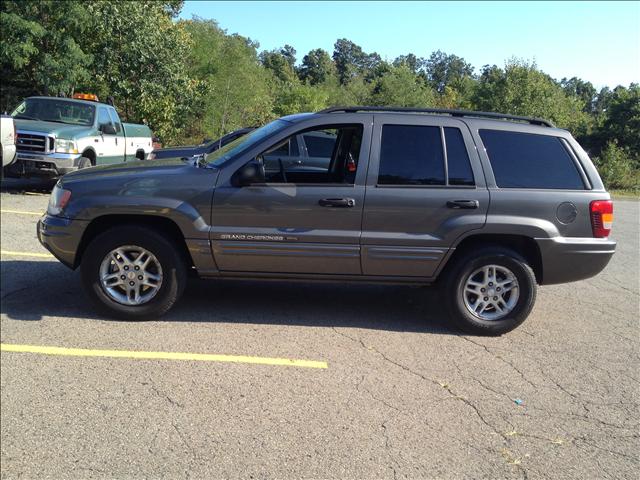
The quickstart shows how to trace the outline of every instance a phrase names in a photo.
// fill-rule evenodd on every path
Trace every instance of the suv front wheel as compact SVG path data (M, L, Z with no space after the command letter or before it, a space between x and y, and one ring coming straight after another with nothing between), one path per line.
M487 247L471 252L457 259L446 275L444 283L447 308L451 320L464 330L470 333L484 335L498 335L511 331L525 321L532 309L536 299L536 278L531 268L523 258L514 251L500 247Z
M174 244L154 229L132 226L114 227L93 239L84 252L81 267L83 284L88 295L95 304L108 315L128 320L144 320L157 318L167 312L179 298L184 290L187 275L185 262Z

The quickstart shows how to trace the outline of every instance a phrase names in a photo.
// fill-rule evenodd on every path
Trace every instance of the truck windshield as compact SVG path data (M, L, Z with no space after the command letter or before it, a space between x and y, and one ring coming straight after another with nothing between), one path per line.
M225 163L226 161L247 150L257 143L292 124L286 120L278 119L235 140L225 145L219 149L206 156L206 162L212 165L218 167Z
M27 98L13 111L12 116L17 119L36 120L54 122L75 125L89 126L93 125L95 114L95 106L88 104L76 101L54 98Z

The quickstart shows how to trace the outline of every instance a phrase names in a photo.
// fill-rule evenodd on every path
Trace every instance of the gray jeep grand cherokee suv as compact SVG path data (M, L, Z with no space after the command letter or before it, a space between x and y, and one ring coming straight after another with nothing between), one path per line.
M106 314L129 319L153 319L167 312L182 294L189 271L206 278L231 277L439 284L451 319L470 333L501 334L523 323L534 305L537 285L576 281L596 275L607 265L616 247L609 237L612 221L612 203L591 160L571 135L543 120L488 113L449 110L351 107L282 117L198 160L167 159L89 168L66 175L53 190L47 213L38 223L38 238L61 262L73 269L79 266L89 296ZM309 139L302 148L299 135Z

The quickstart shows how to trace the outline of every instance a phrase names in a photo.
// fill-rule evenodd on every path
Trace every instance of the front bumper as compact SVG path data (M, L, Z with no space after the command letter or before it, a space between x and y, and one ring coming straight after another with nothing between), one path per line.
M80 154L71 154L61 153L41 154L27 153L18 151L16 162L8 168L10 174L21 176L40 176L57 177L78 169L78 160L83 156Z
M572 282L592 277L601 272L606 266L615 252L616 242L610 239L584 238L570 238L558 237L554 238L535 239L541 252L542 266L542 284L552 284Z
M71 269L77 268L77 257L78 249L83 234L88 224L88 221L76 220L60 217L51 216L46 214L38 220L37 229L37 233L38 239L43 246L55 256L58 260Z

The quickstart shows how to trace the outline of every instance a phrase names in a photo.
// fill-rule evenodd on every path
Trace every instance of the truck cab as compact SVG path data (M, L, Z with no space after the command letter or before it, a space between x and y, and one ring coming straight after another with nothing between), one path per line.
M93 166L145 159L152 150L152 139L151 130L145 125L128 124L121 121L115 108L111 105L99 102L95 95L79 94L73 98L44 97L40 96L26 98L12 113L16 126L17 160L8 173L17 176L40 176L57 177L78 169Z

